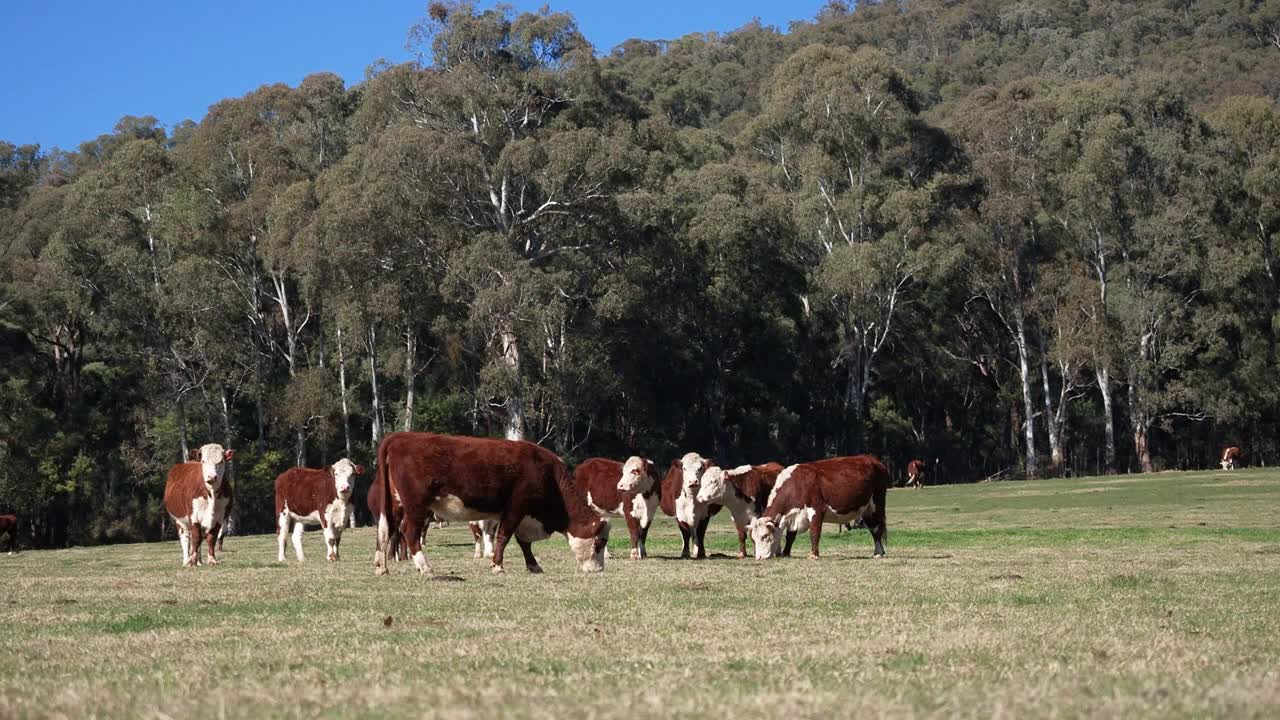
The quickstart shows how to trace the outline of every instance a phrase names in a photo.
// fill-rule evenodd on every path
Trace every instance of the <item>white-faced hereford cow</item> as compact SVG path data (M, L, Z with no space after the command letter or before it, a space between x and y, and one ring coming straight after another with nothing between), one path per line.
M1241 457L1242 453L1241 449L1235 445L1224 449L1220 463L1223 470L1234 470L1236 467L1236 461Z
M602 517L622 516L627 524L631 542L630 559L642 559L647 557L646 542L648 532L659 503L660 482L653 461L633 455L625 463L603 458L592 458L584 461L574 471L574 484L586 491L588 504Z
M682 537L682 547L681 558L688 558L692 556L699 559L706 557L704 540L707 527L712 516L719 512L721 506L697 502L697 494L703 473L711 466L711 462L693 451L672 463L660 486L660 506L664 514L676 518ZM619 489L626 491L625 481L619 483Z
M217 444L206 444L198 450L198 461L174 465L169 472L164 493L164 505L177 526L184 565L195 566L200 563L200 543L202 534L208 538L208 564L216 564L215 544L222 526L226 521L232 498L230 483L223 481L227 462L233 459L234 451Z
M586 572L603 571L609 525L588 506L584 491L577 487L562 461L552 452L528 442L452 436L415 432L397 432L384 437L378 448L378 476L384 483L384 509L398 503L402 511L401 534L420 572L429 573L431 569L422 551L423 528L429 513L442 520L467 521L498 520L492 567L497 574L503 571L504 549L513 535L521 549L529 572L542 572L532 552L532 543L557 532L566 534L579 567ZM390 536L392 516L384 510L377 519L378 533L375 567L379 574L387 573L385 552Z
M697 501L707 504L719 504L729 511L738 533L739 545L738 558L746 558L746 539L751 522L763 513L775 481L784 468L775 461L761 465L745 465L729 470L718 467L708 468L701 478ZM792 532L789 537L783 555L789 554L791 543L796 535Z
M303 562L302 536L305 525L319 525L322 529L326 544L326 559L331 562L339 560L339 549L342 532L352 512L351 499L354 477L364 474L364 467L344 458L325 468L319 469L294 467L279 475L275 482L275 503L278 534L278 562L285 562L285 545L292 524L293 532L292 542L298 562Z
M907 469L907 480L906 487L921 488L925 473L925 463L917 459L909 462Z
M766 559L777 554L780 530L799 532L808 528L811 540L810 558L818 558L822 523L846 523L861 519L872 535L874 543L874 557L882 557L885 553L883 543L887 530L885 519L885 502L890 479L887 468L873 455L848 456L789 466L779 474L767 506L759 518L752 522L751 531L757 559Z

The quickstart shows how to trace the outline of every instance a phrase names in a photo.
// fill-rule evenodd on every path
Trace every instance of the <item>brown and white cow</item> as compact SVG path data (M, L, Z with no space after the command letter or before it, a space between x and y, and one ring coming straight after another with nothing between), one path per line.
M728 470L715 466L708 468L702 476L697 498L698 502L709 504L719 504L729 511L738 533L739 545L738 559L746 557L746 539L751 522L761 514L765 508L768 498L778 476L784 468L776 461L761 465L745 465ZM788 541L784 555L789 554L790 546ZM795 534L791 533L789 540L794 540Z
M216 564L215 544L222 526L226 521L232 498L231 484L224 481L226 463L234 457L234 450L224 448L218 444L205 444L191 455L199 457L197 461L181 463L173 466L168 474L164 495L164 503L178 530L184 565L193 566L200 564L200 545L202 534L208 539L208 564Z
M7 551L11 555L14 551L16 546L18 534L18 527L17 516L13 514L0 515L0 537L8 536Z
M646 538L659 504L660 483L653 461L637 456L631 456L624 462L601 458L592 458L584 461L574 471L575 484L586 491L587 503L603 518L622 516L627 524L631 542L630 558L634 560L647 558Z
M1236 469L1236 461L1242 456L1242 452L1240 448L1236 446L1231 446L1224 449L1220 462L1221 466L1223 470L1232 470Z
M494 520L483 520L481 521L468 523L475 545L474 557L478 559L483 558L493 558L494 544L498 523Z
M354 477L364 474L364 467L344 458L327 467L319 469L294 467L279 475L275 482L275 502L278 537L278 562L285 562L285 544L292 525L293 536L292 541L297 560L303 562L302 534L306 525L319 525L322 529L326 545L326 559L331 562L340 560L341 535L353 509L351 501Z
M380 575L387 572L386 555L393 517L385 509L397 502L402 510L401 531L416 566L424 574L431 571L422 549L423 530L429 513L440 519L461 521L498 520L492 568L495 573L503 572L504 550L514 535L530 572L542 572L532 552L532 542L549 537L553 533L565 533L580 568L586 572L602 572L610 524L588 506L584 491L577 487L563 462L553 453L530 442L453 436L416 432L397 432L384 437L378 448L378 476L384 483L384 510L379 516L375 569Z
M809 529L811 541L810 558L818 558L822 524L826 522L839 524L861 519L873 536L875 557L885 556L883 541L886 534L885 504L890 478L887 468L873 455L847 456L789 466L779 474L766 508L759 518L752 522L751 529L756 559L768 559L777 553L780 538L778 530L801 531Z
M697 496L702 476L711 465L710 461L691 451L679 459L673 461L660 486L660 506L664 514L676 518L682 537L682 547L681 558L705 558L705 534L711 517L718 513L722 506L697 502ZM628 492L634 489L633 483L624 478L618 485L619 491Z
M924 477L926 467L923 461L917 459L909 462L907 469L907 480L906 487L921 488Z

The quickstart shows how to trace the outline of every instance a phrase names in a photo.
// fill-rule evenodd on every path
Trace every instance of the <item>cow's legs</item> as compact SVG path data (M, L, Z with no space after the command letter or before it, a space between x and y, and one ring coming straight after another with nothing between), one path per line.
M695 559L705 559L707 556L705 545L705 536L710 520L710 515L706 515L696 524L695 533Z
M207 560L209 565L216 565L218 562L215 554L215 550L220 533L221 525L216 524L208 530L206 535L208 547Z
M420 514L412 512L406 507L401 526L402 542L407 543L407 550L410 554L416 567L421 574L431 574L432 571L423 551L423 541L425 534L425 518Z
M329 523L322 523L322 532L325 539L326 547L326 560L333 563L337 559L336 554L337 552L333 526Z
M305 562L302 542L302 538L304 530L304 523L300 521L293 523L292 542L298 562Z
M340 561L340 545L343 529L343 525L337 525L332 527L333 537L333 541L334 561Z
M690 544L691 534L689 526L687 524L678 521L678 525L682 536L682 551L680 557L682 559L686 559L690 557Z
M200 545L203 538L202 534L203 528L199 523L192 523L190 530L190 537L191 543L190 547L191 553L189 560L189 565L196 568L200 563Z
M639 555L641 559L647 558L647 552L646 543L647 537L652 521L652 517L650 517L648 524L641 525L638 532Z
M287 512L283 512L277 517L278 539L278 562L282 563L285 562L285 548L290 529L290 519Z
M825 513L822 509L817 509L814 513L810 521L810 527L811 551L809 555L809 559L819 559L819 546L822 529L822 524Z
M630 559L637 560L643 557L640 547L640 524L638 519L632 515L632 511L634 500L629 499L623 502L623 516L628 529L631 543Z
M521 540L517 537L517 543L521 550L525 561L527 570L531 573L538 574L543 572L543 571L533 554L532 549L532 543Z
M468 526L473 536L474 544L474 552L473 557L479 559L483 557L483 548L482 533L478 523L474 522L469 522Z
M731 512L731 516L737 532L739 543L739 551L737 557L741 559L746 557L746 547L745 545L747 533L751 518L748 512L744 510L740 514L736 512Z
M483 557L492 557L494 552L494 542L498 526L498 522L494 520L483 520L479 523L483 544Z
M875 508L871 515L864 518L864 523L872 535L874 546L873 557L882 558L886 554L883 542L887 534L887 529L885 503L887 493L880 491L874 497Z
M797 536L797 532L793 530L787 530L785 534L785 543L780 556L790 557L793 544Z
M522 502L517 502L520 498L513 496L507 513L502 516L498 523L494 545L491 571L496 574L503 573L504 554L506 546L513 535L522 517L509 508L524 506Z
M177 524L180 546L182 554L182 566L190 565L190 535L187 529L181 524Z

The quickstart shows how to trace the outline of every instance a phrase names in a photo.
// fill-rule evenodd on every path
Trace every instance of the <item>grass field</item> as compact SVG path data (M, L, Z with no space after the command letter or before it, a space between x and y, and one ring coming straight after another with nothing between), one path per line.
M962 717L1189 716L1280 717L1280 472L1264 469L939 487L890 491L888 559L872 561L869 534L825 532L822 560L796 559L676 561L679 537L670 518L656 520L649 561L627 561L625 525L615 521L611 560L603 576L578 573L562 537L534 545L547 573L530 577L512 544L506 576L491 576L487 561L475 560L465 525L429 532L427 550L436 572L460 575L466 582L431 582L401 562L390 577L373 576L371 530L347 531L343 563L327 565L318 533L307 533L308 564L276 564L275 536L228 537L222 566L181 569L177 542L0 555L0 717L343 717L347 716L548 717ZM715 553L732 553L736 540L726 519L716 519L709 544Z

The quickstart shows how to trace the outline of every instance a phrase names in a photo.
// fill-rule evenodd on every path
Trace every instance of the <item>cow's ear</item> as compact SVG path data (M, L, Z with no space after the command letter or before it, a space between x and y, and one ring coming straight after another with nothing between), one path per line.
M224 461L230 461L233 459L235 452L234 450L229 449L224 451Z
M365 472L363 465L356 465L354 470L354 474L358 476L364 474Z
M777 525L775 521L771 518L765 519L765 523L766 527L772 530L776 531Z
M199 449L191 449L188 454L188 461L194 462L199 461L201 457Z

